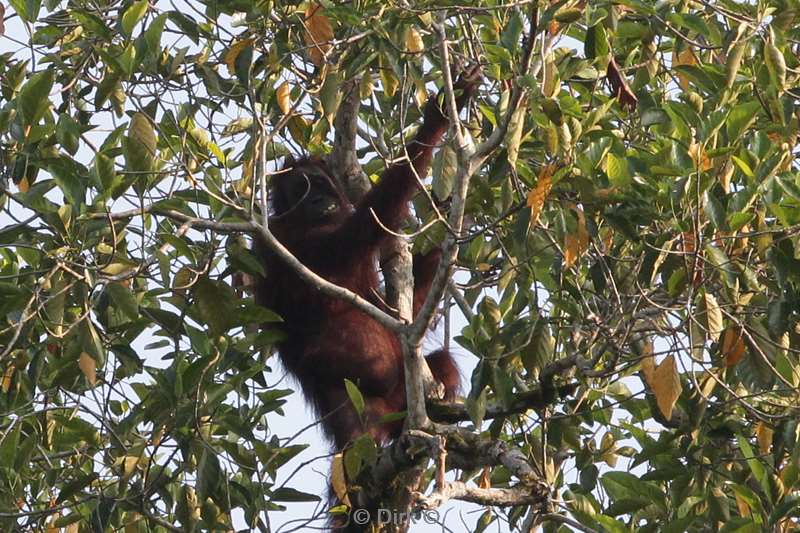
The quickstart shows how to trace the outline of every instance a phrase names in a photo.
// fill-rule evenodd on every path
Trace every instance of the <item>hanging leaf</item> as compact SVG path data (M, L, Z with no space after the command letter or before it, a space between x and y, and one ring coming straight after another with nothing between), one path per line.
M235 73L237 60L242 52L246 49L251 48L255 40L250 38L237 41L228 48L223 57L223 61L230 73Z
M379 55L379 70L384 93L389 98L393 97L399 86L399 81L395 75L388 61L384 57L383 55Z
M78 364L80 369L92 387L96 384L97 379L96 374L96 362L94 358L86 352L81 352L79 358Z
M128 135L123 140L123 151L127 170L136 173L146 173L152 171L153 167L157 141L154 129L149 119L144 113L136 112L131 119L128 130Z
M17 98L17 105L26 125L35 124L44 114L51 104L49 98L49 94L54 82L54 71L49 69L44 71L33 74L21 89Z
M346 477L343 459L343 455L341 452L334 455L331 465L331 485L338 500L349 508L351 505L348 495Z
M424 43L420 34L418 30L412 26L407 29L405 36L405 48L407 52L412 53L419 53L423 52L425 48Z
M325 60L326 55L330 51L332 46L329 41L333 41L334 33L329 20L324 14L324 9L319 3L311 3L305 12L305 29L306 27L305 39L311 61L317 66L321 66Z
M739 327L733 326L726 329L723 335L722 346L721 353L724 359L724 364L727 368L735 365L744 357L746 347L743 336L743 330Z
M526 102L523 100L511 116L506 134L507 156L509 164L512 168L516 166L520 145L524 128L527 106Z
M356 385L348 379L344 380L347 393L356 411L359 415L363 415L365 407L365 402L363 397L360 391Z
M646 381L655 397L660 411L667 420L671 420L674 406L682 391L682 387L676 361L674 355L670 354L656 367L653 356L649 356L642 359L641 367Z
M756 426L756 435L759 448L761 454L765 455L769 454L772 443L774 430L762 421L759 421Z
M786 77L787 67L784 55L772 42L767 42L764 48L764 59L771 78L772 82L776 87L778 94L782 93L786 86Z
M290 88L288 82L282 82L276 90L276 98L278 106L281 111L284 115L288 115L291 112L292 106L290 95Z
M688 45L674 55L673 60L673 68L682 65L697 65L697 60L691 47ZM678 71L677 75L680 87L686 92L689 88L689 80L685 75Z
M704 300L705 314L704 321L709 337L715 341L719 339L719 337L723 330L723 317L721 309L716 298L711 294L705 291Z
M586 226L585 217L582 209L576 208L574 210L577 215L577 228L575 232L565 235L564 256L564 262L565 268L569 268L573 266L579 258L588 247L589 241L589 235Z
M726 87L731 88L736 79L746 47L746 42L739 42L730 49L727 56L726 67Z
M139 0L132 3L125 11L122 16L121 23L121 27L123 32L126 36L130 37L135 26L144 16L148 7L148 0Z
M10 388L15 370L15 364L9 364L6 369L0 382L0 389L3 393L7 393Z
M559 73L552 54L551 52L545 60L543 71L542 90L542 95L546 98L551 98L557 94L560 83Z
M549 194L552 187L552 176L555 169L555 165L545 165L540 172L536 187L530 191L527 196L527 206L531 209L531 213L529 227L533 227L537 223L545 202Z

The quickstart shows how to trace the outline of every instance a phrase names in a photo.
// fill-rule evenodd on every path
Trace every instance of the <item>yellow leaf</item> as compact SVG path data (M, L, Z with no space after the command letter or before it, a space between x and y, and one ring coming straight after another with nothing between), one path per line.
M600 448L601 458L609 467L614 468L617 463L618 457L616 453L617 446L616 445L616 440L614 436L611 432L606 432L602 438Z
M23 177L17 184L17 185L19 192L25 193L29 191L30 185L27 177Z
M10 388L12 380L15 370L15 366L11 363L6 369L2 378L0 388L3 393L7 393Z
M575 262L579 254L579 242L577 237L572 234L568 234L565 236L564 253L564 263L566 268L570 268Z
M135 456L125 456L122 461L123 473L123 478L128 479L134 472L137 465L139 461L139 457Z
M329 41L333 40L334 35L332 27L329 20L324 14L324 9L317 3L311 3L305 12L305 24L306 30L305 39L311 61L317 66L321 66L332 46Z
M405 47L407 52L412 53L419 53L424 51L425 47L421 36L417 29L413 27L409 27L405 35Z
M386 96L391 98L396 92L399 86L399 81L395 75L390 64L385 60L383 54L379 58L379 71L383 90Z
M536 224L541 213L545 202L552 188L552 176L555 168L554 165L546 165L541 169L536 188L530 191L527 196L527 205L531 210L529 228Z
M669 354L659 365L656 366L652 357L645 357L642 361L641 365L646 381L656 398L658 408L667 420L671 419L674 406L682 391L682 387L676 361L673 355Z
M127 512L127 517L126 524L124 530L125 533L139 533L139 524L142 520L142 516L134 511Z
M518 158L519 148L524 130L525 116L527 107L525 102L521 102L510 118L508 128L506 133L507 157L510 166L514 167Z
M369 74L365 74L361 79L359 86L359 95L362 100L368 98L372 95L373 91L373 84L371 76Z
M709 398L714 389L718 383L718 380L722 381L721 377L714 378L716 374L712 374L709 370L708 373L700 384L700 393L703 398Z
M557 94L560 81L557 68L554 59L552 52L546 58L543 70L542 95L546 98L550 98Z
M229 72L231 73L235 72L235 63L240 53L245 49L249 47L254 43L254 39L250 38L246 39L240 40L232 44L225 53L223 57L223 61L227 67Z
M157 142L154 129L148 117L143 113L137 112L133 114L129 127L129 136L140 142L148 150L151 155L155 153Z
M62 533L79 533L80 529L80 522L74 522L65 527Z
M588 247L589 241L589 235L586 226L584 212L580 209L575 209L577 215L578 223L575 234L568 234L565 236L564 263L566 268L570 268L585 251Z
M743 332L741 328L737 327L730 327L725 330L723 336L721 353L724 358L724 365L728 367L736 365L742 358L745 352L745 343L743 337Z
M331 466L331 485L339 501L346 505L347 507L351 507L347 490L346 475L344 470L343 455L341 452L334 455Z
M51 517L46 528L46 533L60 533L61 528L54 525L61 516L60 512L55 512Z
M739 496L738 492L734 492L735 502L736 500L736 505L740 515L744 517L750 516L750 510L749 506L745 500Z
M290 113L292 106L290 96L290 90L288 82L282 82L276 90L276 95L277 103L280 109L285 116Z
M490 477L491 471L489 467L485 466L482 470L481 474L477 482L478 487L483 489L487 489L491 488L491 482Z
M705 323L709 337L714 341L718 340L723 330L723 317L721 309L715 297L706 291L704 300L705 306Z
M95 359L85 352L81 352L78 363L79 367L85 376L90 385L94 386L96 382L96 363Z
M723 167L719 177L721 186L726 194L730 192L731 179L734 173L735 167L730 159L726 161Z
M760 452L765 455L770 452L774 430L768 426L763 421L759 421L756 426L756 435Z
M702 150L700 143L692 143L688 149L689 154L695 164L695 166L702 171L706 171L712 168L712 164L710 158L706 154L705 150Z
M681 65L693 65L697 64L697 60L691 47L688 46L673 56L673 67ZM684 91L689 90L689 80L683 74L679 73L677 75L679 84Z

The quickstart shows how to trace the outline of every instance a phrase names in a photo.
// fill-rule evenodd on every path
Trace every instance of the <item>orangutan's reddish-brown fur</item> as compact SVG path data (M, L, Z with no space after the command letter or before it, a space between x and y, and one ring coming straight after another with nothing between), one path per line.
M406 398L401 348L395 335L379 323L347 302L326 296L303 281L262 243L256 240L255 250L265 265L267 277L256 281L256 300L282 316L286 339L277 346L284 365L298 380L306 397L323 418L323 428L339 450L364 432L369 432L379 443L399 434L402 422L381 423L382 416L405 410ZM386 308L379 298L378 251L390 234L386 230L398 231L409 213L408 203L419 188L417 176L424 177L429 169L434 148L441 143L450 123L433 98L425 108L424 121L415 138L406 146L408 160L390 166L378 182L355 207L350 204L343 190L322 160L314 158L286 162L284 172L274 178L271 196L273 215L268 223L272 232L296 257L317 274L356 293L379 307ZM414 258L414 311L416 315L429 290L440 256L439 249ZM436 379L445 386L447 397L455 395L459 382L459 372L449 352L440 350L428 355L427 360ZM306 211L313 208L314 200L298 209L299 204L320 189L328 204L339 204L332 214L310 219ZM344 383L345 378L357 384L364 397L366 406L363 418L358 416L347 395ZM463 106L476 86L475 78L463 77L457 84L459 106ZM288 192L298 179L307 188L306 194L298 199Z

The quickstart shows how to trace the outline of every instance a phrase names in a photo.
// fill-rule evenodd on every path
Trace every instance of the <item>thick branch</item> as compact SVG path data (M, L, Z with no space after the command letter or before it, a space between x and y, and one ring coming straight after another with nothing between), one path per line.
M371 185L358 160L356 149L358 114L361 102L359 88L360 80L356 78L346 81L341 88L344 95L334 120L334 138L332 151L327 158L328 165L332 173L342 184L345 188L349 199L354 203L360 199L370 189Z
M532 490L527 486L517 486L510 488L481 488L457 481L447 483L427 496L421 493L416 493L416 504L426 509L434 509L453 499L491 506L511 506L539 504L547 500L549 490Z

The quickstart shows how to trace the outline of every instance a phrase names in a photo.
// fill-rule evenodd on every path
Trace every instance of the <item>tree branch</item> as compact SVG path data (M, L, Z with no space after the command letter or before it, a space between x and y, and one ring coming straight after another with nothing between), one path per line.
M434 509L453 499L489 506L510 506L539 504L547 500L548 491L531 491L530 487L524 486L515 486L511 488L482 488L471 486L459 481L446 482L443 487L435 490L429 495L425 495L419 492L415 493L415 504L426 509Z
M516 394L510 404L505 407L500 401L494 401L487 404L484 420L488 420L505 416L520 414L532 409L539 409L551 405L564 398L573 394L580 384L576 382L553 387L540 387ZM437 400L429 400L427 405L429 417L436 422L447 423L455 423L472 419L464 403L445 402Z
M250 222L257 228L259 235L270 250L289 266L302 280L326 295L348 302L390 330L396 332L401 331L405 326L404 324L354 292L330 282L309 269L299 260L264 226L254 220Z
M222 233L251 233L256 230L256 226L251 222L220 222L191 216L173 209L164 209L155 204L151 204L143 207L115 213L93 213L88 216L93 219L125 220L138 216L143 216L147 214L160 215L175 221L183 223L188 223L192 228L204 230L210 230Z

